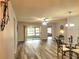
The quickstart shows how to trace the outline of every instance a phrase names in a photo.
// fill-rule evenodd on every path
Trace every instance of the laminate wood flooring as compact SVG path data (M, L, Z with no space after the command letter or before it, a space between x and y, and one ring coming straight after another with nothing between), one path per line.
M54 41L50 39L46 41L39 40L35 40L27 41L23 44L20 44L18 47L18 51L16 59L57 59L57 49L56 42L54 42ZM63 59L61 57L61 53L59 53L59 59ZM66 56L64 56L64 59L70 59Z

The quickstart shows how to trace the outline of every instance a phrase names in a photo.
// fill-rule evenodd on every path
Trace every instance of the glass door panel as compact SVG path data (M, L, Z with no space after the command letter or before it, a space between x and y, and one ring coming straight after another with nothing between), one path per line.
M27 33L28 34L24 36L26 36L26 40L36 40L40 39L40 28L39 27L35 27L31 26L32 27L28 26L29 27L25 28L25 33ZM28 32L26 32L26 31L27 31Z
M52 28L50 27L48 27L47 30L48 39L52 39Z

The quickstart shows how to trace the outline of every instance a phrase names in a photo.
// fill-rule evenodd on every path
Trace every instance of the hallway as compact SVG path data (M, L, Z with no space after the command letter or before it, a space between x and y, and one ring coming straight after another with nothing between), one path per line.
M34 40L33 41L26 41L25 44L23 44L23 46L21 45L18 47L18 50L20 50L18 51L19 53L18 55L19 57L17 57L17 59L57 59L57 47L56 47L56 43L53 41L49 39L47 42L46 41ZM65 56L64 59L68 59L68 57ZM61 54L60 54L60 59L61 59ZM20 51L20 52L19 51Z
M0 0L0 59L79 59L79 0ZM53 40L56 39L58 40ZM65 53L66 51L66 55Z

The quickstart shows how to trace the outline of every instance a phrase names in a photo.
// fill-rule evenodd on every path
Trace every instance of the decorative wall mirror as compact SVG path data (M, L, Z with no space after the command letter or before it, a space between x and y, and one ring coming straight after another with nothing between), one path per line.
M0 0L2 13L2 19L0 21L0 27L1 31L3 31L5 27L5 26L8 22L9 18L9 14L8 5L8 1L10 0Z

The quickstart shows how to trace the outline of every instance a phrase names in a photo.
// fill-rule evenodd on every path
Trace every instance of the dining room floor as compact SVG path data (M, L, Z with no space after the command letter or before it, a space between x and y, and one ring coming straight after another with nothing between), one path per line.
M18 51L16 59L57 59L57 58L60 59L62 59L62 55L63 54L59 53L59 58L58 58L57 55L57 46L55 41L51 39L50 39L46 41L40 40L33 40L27 41L23 44L20 44L18 47ZM64 59L70 59L66 56L64 56Z

